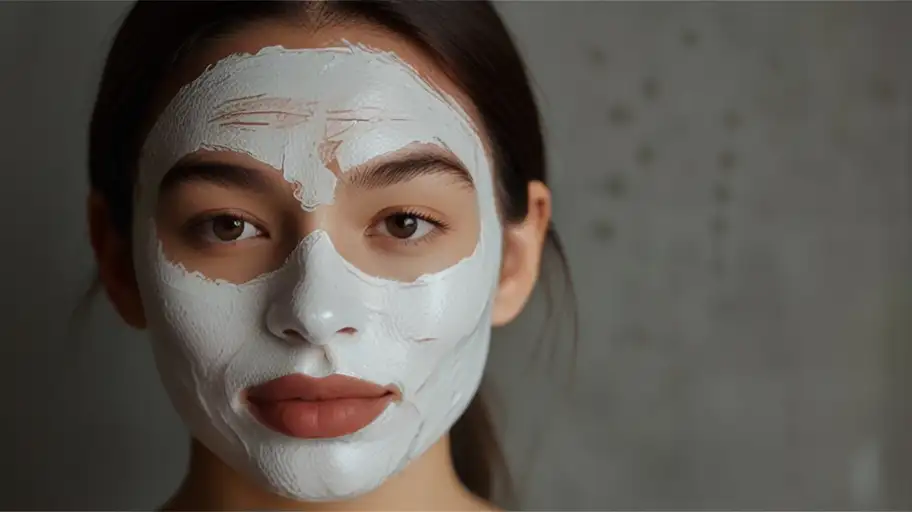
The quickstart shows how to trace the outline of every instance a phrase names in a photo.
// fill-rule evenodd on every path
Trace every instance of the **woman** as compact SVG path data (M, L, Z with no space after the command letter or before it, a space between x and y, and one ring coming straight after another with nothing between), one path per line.
M487 509L498 461L487 414L477 394L487 355L491 327L508 323L519 314L537 283L543 247L558 243L550 227L550 202L538 115L521 60L493 8L488 3L246 2L139 2L125 19L108 57L91 124L89 223L101 281L121 317L133 327L149 330L163 384L194 439L188 476L165 508L174 510L253 509Z

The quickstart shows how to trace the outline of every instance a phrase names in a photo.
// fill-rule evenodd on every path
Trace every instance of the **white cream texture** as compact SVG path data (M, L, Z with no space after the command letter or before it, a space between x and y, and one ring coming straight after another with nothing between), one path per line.
M180 90L149 133L140 158L134 236L136 271L152 337L157 366L170 398L194 436L232 467L252 476L277 493L303 501L348 499L375 489L438 441L461 415L478 389L488 352L491 308L499 272L502 234L495 203L492 172L481 141L466 113L451 99L434 89L396 55L350 44L341 48L292 50L270 46L253 55L235 55L218 62ZM468 169L476 187L481 226L475 252L451 267L406 283L369 276L339 256L325 230L316 230L302 240L281 268L240 285L211 280L165 258L153 221L161 179L182 157L200 150L227 150L246 154L277 169L289 181L300 185L297 196L306 211L332 202L337 178L326 164L335 160L342 171L413 143L435 144L452 152ZM402 401L391 404L373 423L355 434L335 439L304 440L283 436L257 422L241 401L242 390L292 372L318 377L338 373L401 389ZM308 342L295 341L281 334L288 327L308 333ZM348 327L356 333L338 333Z

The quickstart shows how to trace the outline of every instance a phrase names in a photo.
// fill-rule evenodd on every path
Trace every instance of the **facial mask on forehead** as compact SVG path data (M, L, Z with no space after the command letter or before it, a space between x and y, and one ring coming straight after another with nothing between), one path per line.
M157 367L170 398L194 436L228 464L253 477L276 493L301 500L314 501L350 498L371 491L423 453L449 430L478 390L488 352L492 304L500 266L502 233L496 209L492 172L480 138L466 115L451 98L442 95L395 55L352 45L340 48L293 50L266 48L254 55L235 55L218 62L177 94L148 135L140 160L134 226L136 271L152 338ZM370 276L338 254L328 233L319 229L302 239L281 268L240 285L213 280L167 259L153 223L160 184L165 174L183 157L203 149L244 153L273 168L293 184L305 211L332 203L338 179L356 165L417 143L433 144L452 153L470 173L476 190L481 225L474 253L450 267L407 283ZM244 395L250 388L292 374L319 377L344 375L400 391L401 395L364 428L342 437L311 439L287 436L265 426L252 412ZM303 338L288 335L289 330L304 334Z

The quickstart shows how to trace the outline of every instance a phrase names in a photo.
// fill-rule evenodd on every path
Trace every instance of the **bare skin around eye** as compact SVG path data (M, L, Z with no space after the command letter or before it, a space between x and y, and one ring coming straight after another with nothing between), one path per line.
M163 188L156 214L158 234L169 260L211 278L240 284L280 267L305 236L317 229L326 231L341 257L369 275L408 282L424 274L438 272L453 265L474 252L480 231L476 194L473 187L453 172L433 172L417 173L409 179L368 186L354 172L337 182L334 204L318 206L314 211L305 211L295 197L295 186L285 181L279 172L246 156L226 153L195 155L191 165L210 166L204 172Z

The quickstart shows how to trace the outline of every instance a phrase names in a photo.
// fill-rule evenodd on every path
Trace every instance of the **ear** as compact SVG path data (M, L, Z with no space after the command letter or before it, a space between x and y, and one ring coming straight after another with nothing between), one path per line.
M494 303L492 322L494 326L502 326L510 322L518 316L531 296L539 276L543 249L551 219L551 199L550 192L546 185L539 181L533 181L528 183L528 212L526 218L519 224L505 226L500 281Z
M129 240L116 231L110 219L110 211L104 197L92 190L88 202L88 219L91 242L98 267L100 281L114 307L125 322L135 328L143 330L146 326L146 320L134 272Z

